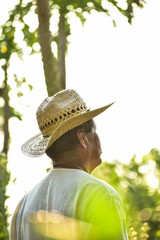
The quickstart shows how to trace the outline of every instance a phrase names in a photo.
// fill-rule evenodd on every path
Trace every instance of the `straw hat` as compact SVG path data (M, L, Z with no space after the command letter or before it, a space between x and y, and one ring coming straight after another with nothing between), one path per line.
M41 132L27 141L22 145L22 152L26 155L32 157L38 157L44 154L49 147L60 137L65 133L70 130L84 123L98 115L110 107L113 103L97 109L90 111L83 100L75 90L64 90L57 93L53 97L48 97L42 102L38 108L36 113L38 125Z

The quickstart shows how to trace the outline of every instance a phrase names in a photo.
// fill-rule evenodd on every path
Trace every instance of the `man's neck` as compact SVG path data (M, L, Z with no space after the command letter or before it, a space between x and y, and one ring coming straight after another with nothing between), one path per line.
M87 163L88 162L84 160L86 159L82 159L82 155L78 154L78 152L72 151L67 151L69 152L65 152L60 154L59 155L54 161L53 159L53 167L56 168L63 168L78 169L83 170L88 173L90 173L90 169Z

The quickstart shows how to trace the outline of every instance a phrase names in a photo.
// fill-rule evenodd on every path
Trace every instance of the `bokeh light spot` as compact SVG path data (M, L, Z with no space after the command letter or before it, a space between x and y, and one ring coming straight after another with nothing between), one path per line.
M1 49L1 53L3 53L3 54L7 52L7 47L5 46L4 45Z
M150 208L144 208L140 213L139 211L138 218L138 219L142 221L146 221L150 219L152 215L152 209Z

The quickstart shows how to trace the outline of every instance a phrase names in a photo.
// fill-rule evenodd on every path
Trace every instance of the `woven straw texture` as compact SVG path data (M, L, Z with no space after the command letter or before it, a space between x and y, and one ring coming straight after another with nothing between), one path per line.
M40 105L37 110L37 120L39 128L41 132L27 141L22 145L22 152L26 155L32 157L38 157L44 154L47 149L60 137L65 133L70 130L93 118L101 113L111 106L113 103L103 107L90 111L88 110L86 105L82 98L78 94L75 90L64 90L59 92L53 96L45 99Z

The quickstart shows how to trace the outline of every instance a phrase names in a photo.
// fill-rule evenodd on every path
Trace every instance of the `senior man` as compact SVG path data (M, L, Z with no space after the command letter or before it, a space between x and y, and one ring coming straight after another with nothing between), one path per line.
M51 97L46 98L37 109L37 121L41 132L23 144L22 149L23 153L31 157L37 157L46 153L52 160L53 168L42 181L38 184L28 193L24 197L18 205L13 216L11 227L11 240L33 240L56 239L72 239L76 240L80 239L113 240L128 240L127 235L123 207L118 193L108 184L90 175L93 170L101 163L101 146L99 138L96 132L95 124L93 118L109 108L112 104L90 111L83 100L75 90L63 90Z

